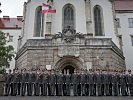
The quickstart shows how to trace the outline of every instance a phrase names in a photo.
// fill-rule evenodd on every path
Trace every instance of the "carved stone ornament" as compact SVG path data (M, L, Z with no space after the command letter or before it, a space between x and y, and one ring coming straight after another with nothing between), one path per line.
M62 33L60 32L56 33L53 37L53 39L61 38L63 40L67 43L72 43L75 39L80 37L84 37L82 33L76 33L75 30L71 29L67 28L69 29L64 29Z

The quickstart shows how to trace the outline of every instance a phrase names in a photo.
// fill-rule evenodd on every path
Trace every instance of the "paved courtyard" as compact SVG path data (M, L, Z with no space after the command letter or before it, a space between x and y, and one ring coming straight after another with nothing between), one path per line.
M38 97L32 96L31 97L27 96L23 97L19 96L14 97L10 96L6 97L2 96L1 98L0 96L0 100L133 100L133 97L128 97L130 96L124 97L121 96L117 97L112 97L114 96L110 97L104 97L106 96L102 97L79 97L81 96L77 97L64 97L66 96L62 97L40 97L42 96Z

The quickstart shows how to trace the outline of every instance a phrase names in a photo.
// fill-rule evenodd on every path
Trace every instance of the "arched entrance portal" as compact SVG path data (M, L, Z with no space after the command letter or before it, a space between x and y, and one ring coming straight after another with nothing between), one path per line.
M73 66L69 65L68 65L62 69L62 73L65 74L70 73L68 74L73 74L75 69Z
M63 70L62 71L62 73L66 73L66 72L68 69L70 74L74 73L75 68L76 69L79 69L84 68L83 63L84 62L80 59L75 57L69 56L65 57L63 57L55 63L54 68L55 69Z

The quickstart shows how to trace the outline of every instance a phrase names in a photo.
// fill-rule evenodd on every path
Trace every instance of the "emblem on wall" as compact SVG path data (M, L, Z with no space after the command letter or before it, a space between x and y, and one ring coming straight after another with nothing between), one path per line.
M75 33L77 32L73 29L67 28L69 29L64 29L62 33L60 32L56 33L53 37L53 39L61 38L63 40L67 43L72 43L75 39L80 37L84 37L82 33L78 32L80 33Z

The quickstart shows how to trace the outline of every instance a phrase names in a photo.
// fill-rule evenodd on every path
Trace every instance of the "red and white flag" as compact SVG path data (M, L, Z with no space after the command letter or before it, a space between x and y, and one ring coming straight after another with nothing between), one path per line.
M43 14L48 13L56 13L56 10L55 9L51 9L53 8L49 5L44 3L42 5L42 12Z

